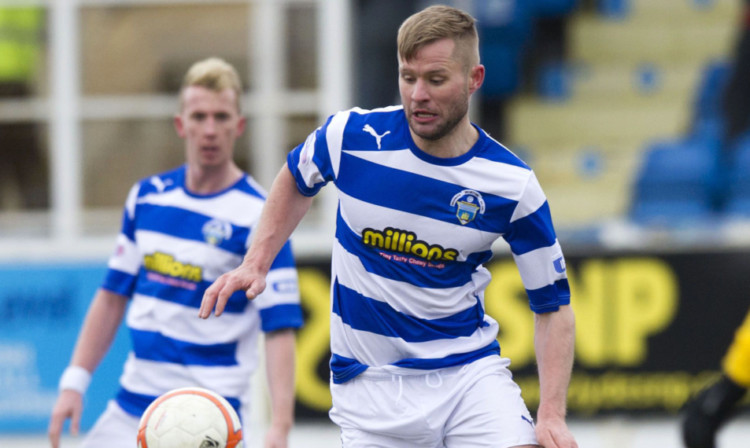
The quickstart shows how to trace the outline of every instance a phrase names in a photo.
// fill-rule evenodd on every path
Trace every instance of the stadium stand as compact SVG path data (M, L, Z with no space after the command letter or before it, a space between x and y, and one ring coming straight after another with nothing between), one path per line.
M731 95L742 94L731 89L732 78L740 75L736 71L741 62L735 58L742 57L739 51L719 59L709 61L703 66L701 77L694 90L690 124L684 135L669 143L657 142L647 145L643 155L643 163L634 188L631 203L630 217L638 224L666 226L680 226L686 223L696 225L710 217L723 221L750 218L750 147L750 135L746 128L736 128L743 116L730 117L731 112L728 106ZM675 177L679 178L680 182L691 181L691 185L682 185L682 194L672 190ZM668 170L679 170L677 176ZM738 122L730 126L730 119Z
M630 213L633 219L640 224L663 227L676 227L693 225L699 220L708 220L714 217L713 195L716 170L716 162L715 151L694 141L678 139L653 143L645 152L644 162L635 182L633 207Z
M552 211L560 229L597 225L629 218L640 172L647 159L646 153L652 145L672 139L678 144L693 148L702 140L716 139L718 122L709 120L695 120L694 110L710 116L709 111L695 104L697 85L705 78L704 71L710 64L725 59L732 44L741 3L731 0L695 1L677 0L646 0L614 1L599 0L590 7L579 10L572 16L568 26L568 56L556 80L541 82L538 91L517 95L509 106L507 143L525 156L534 167L554 207ZM543 89L559 91L561 85L568 93L550 99ZM711 98L713 85L704 87ZM705 215L704 206L698 208Z

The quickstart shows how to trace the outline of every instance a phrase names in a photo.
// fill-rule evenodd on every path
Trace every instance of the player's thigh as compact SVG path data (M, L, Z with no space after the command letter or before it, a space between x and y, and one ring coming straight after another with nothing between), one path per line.
M424 412L430 407L427 394L435 391L425 390L425 375L402 377L389 377L385 380L367 378L363 376L342 384L332 384L331 388L333 405L329 413L331 420L341 428L342 446L346 448L408 448L417 447L432 448L441 446L442 432Z
M352 428L341 428L341 436L342 448L413 448L417 447L422 448L446 448L439 439L439 437L421 437L417 436L413 438L401 435L395 436L379 433L373 433Z
M114 401L110 401L105 410L92 428L86 435L83 440L80 448L133 448L136 444L136 440L139 421L140 419L122 410Z
M522 398L520 389L516 383L512 380L512 376L504 365L493 365L491 374L480 374L478 379L470 384L462 395L446 425L445 444L446 448L473 447L503 448L518 447L537 447L534 424L531 416Z

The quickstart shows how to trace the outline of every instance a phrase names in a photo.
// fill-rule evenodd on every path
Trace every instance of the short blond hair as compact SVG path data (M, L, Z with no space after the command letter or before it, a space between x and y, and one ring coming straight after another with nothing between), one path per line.
M237 106L237 110L241 111L240 100L243 92L241 82L238 73L234 67L223 59L216 57L211 57L197 62L192 65L184 76L180 91L180 109L183 105L183 93L186 88L193 86L200 86L215 92L220 92L226 89L231 89L236 93Z
M399 58L405 61L411 60L421 48L440 39L449 38L455 42L454 57L460 60L467 70L479 63L478 35L476 27L476 19L462 10L444 5L434 5L414 14L405 20L399 28L397 45Z

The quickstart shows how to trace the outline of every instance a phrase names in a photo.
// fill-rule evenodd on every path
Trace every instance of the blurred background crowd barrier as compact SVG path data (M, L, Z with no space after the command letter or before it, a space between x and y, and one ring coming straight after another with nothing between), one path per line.
M748 308L750 253L750 77L745 76L747 10L742 0L450 0L479 18L483 59L488 76L474 103L473 119L533 166L548 196L561 243L565 248L578 323L577 358L569 396L571 414L584 419L610 415L675 416L688 397L718 375L720 359ZM100 283L119 228L122 203L135 180L183 162L182 145L171 127L181 76L193 61L218 54L238 67L246 88L243 104L250 126L236 153L239 164L268 189L288 151L333 112L354 106L375 107L397 103L395 33L402 19L431 1L368 0L0 0L0 391L0 433L43 433L55 398L57 381L68 360L89 300ZM325 419L328 406L328 269L334 198L323 195L293 237L307 322L299 337L298 414L302 419ZM500 244L488 267L495 277L486 294L487 309L501 324L500 343L531 408L538 400L533 354L532 316L507 249ZM123 331L92 382L82 427L87 430L112 393L129 343Z

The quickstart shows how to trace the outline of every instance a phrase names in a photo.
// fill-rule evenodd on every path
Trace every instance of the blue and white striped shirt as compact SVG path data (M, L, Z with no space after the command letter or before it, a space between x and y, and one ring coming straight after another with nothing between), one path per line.
M250 303L241 290L231 297L222 317L202 321L196 316L204 291L217 277L239 265L247 249L265 199L265 191L247 174L226 190L210 195L195 195L185 188L186 166L142 180L132 188L126 202L122 227L103 288L131 298L126 320L133 342L121 378L117 401L121 408L139 417L154 398L174 388L190 386L207 387L226 397L238 411L250 399L250 378L257 365L258 332L301 327L302 319L296 272L290 244L286 244L274 262L267 278L267 290Z
M468 152L456 158L438 158L421 151L414 143L401 105L370 111L355 109L335 114L288 155L288 164L302 194L312 196L329 181L338 189L339 204L332 262L331 368L334 383L344 383L370 367L392 369L433 369L463 364L488 355L499 354L497 322L485 314L484 291L490 280L490 273L482 265L492 257L491 245L502 236L509 244L535 313L550 312L571 301L563 255L554 231L546 198L532 170L511 152L479 129L480 138Z

